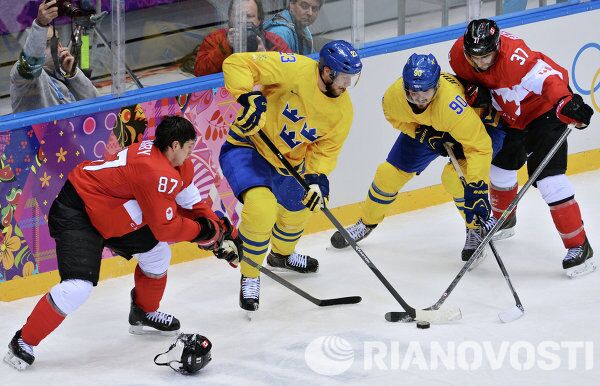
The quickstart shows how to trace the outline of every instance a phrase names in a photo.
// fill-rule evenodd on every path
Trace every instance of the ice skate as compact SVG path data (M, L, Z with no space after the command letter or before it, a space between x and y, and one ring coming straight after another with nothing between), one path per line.
M377 225L378 224L370 225L365 225L362 221L362 219L359 219L356 224L350 226L345 228L345 229L349 234L355 242L359 242L368 236ZM347 242L339 231L336 231L331 238L331 243L334 248L339 249L345 248L349 246L348 242Z
M157 333L163 335L176 335L180 328L180 323L178 319L173 316L159 311L149 312L145 312L135 303L134 290L131 290L131 305L129 317L129 325L130 323L129 333L137 335Z
M317 273L319 266L318 260L306 255L301 254L294 252L290 255L287 256L275 253L271 251L267 258L267 263L269 267L273 268L274 271L286 272L293 271L301 273Z
M260 277L254 278L249 278L242 275L240 282L240 296L239 301L240 307L244 310L246 318L247 318L251 321L255 313L259 307L260 283Z
M503 240L511 237L515 235L516 218L516 214L514 214L506 220L500 228L494 235L492 238L493 241Z
M4 361L11 366L20 371L27 369L33 363L35 358L33 351L33 347L28 344L24 342L21 336L21 330L18 330L8 346L9 350L5 356Z
M563 267L566 271L566 275L571 278L582 276L594 272L597 268L597 264L593 255L593 251L586 237L584 244L578 247L568 249L567 254L563 260Z

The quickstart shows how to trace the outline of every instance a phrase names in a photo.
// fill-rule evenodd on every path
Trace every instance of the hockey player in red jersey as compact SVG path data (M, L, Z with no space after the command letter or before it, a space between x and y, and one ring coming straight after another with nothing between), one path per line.
M157 127L155 140L134 143L107 160L84 161L72 170L64 186L53 203L48 216L49 233L55 239L60 282L41 298L23 326L10 342L5 361L21 371L34 362L33 349L87 299L99 279L102 251L105 246L127 259L137 258L129 319L131 333L138 334L146 330L176 333L181 324L174 316L158 311L166 284L171 252L167 242L190 241L235 265L241 255L241 242L227 218L219 218L201 198L198 190L192 182L193 166L189 158L196 142L196 133L192 124L184 118L167 115Z
M532 174L570 123L580 130L588 126L594 110L585 103L580 95L571 92L567 71L542 53L531 50L522 39L501 31L493 20L479 19L470 22L464 35L455 42L449 54L450 64L457 76L473 84L472 95L490 93L493 105L509 128L502 149L493 161L490 175L491 185L490 194L494 214L498 219L517 194L517 170L527 162L528 174ZM574 191L565 174L567 166L567 145L565 141L534 183L549 206L551 215L565 247L568 251L563 261L563 267L570 278L594 271L593 251L587 239L578 203L574 197ZM502 232L505 237L512 235L517 216L513 213Z

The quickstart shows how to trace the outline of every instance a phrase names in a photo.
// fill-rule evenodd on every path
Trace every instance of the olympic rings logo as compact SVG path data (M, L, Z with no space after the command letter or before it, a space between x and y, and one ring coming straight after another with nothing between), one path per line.
M595 93L600 89L600 82L596 84L600 77L600 67L596 72L593 77L589 90L583 89L578 83L576 79L575 72L576 65L581 54L586 50L591 48L595 48L596 50L600 51L600 44L592 42L593 43L588 43L581 47L575 56L573 62L571 71L573 84L579 93L585 95L590 95L593 107L596 111L600 112L600 106L597 102L595 97Z

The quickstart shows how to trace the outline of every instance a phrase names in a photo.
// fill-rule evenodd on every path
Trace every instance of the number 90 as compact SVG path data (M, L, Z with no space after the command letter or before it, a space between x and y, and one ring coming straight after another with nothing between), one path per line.
M450 102L449 107L456 112L457 115L459 115L463 112L465 107L468 105L466 101L459 95L457 95L454 101Z

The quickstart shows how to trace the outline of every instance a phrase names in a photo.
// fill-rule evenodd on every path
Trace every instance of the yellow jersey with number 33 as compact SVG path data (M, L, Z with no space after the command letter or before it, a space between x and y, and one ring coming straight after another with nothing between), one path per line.
M223 64L225 86L236 100L240 95L252 91L257 84L267 100L266 122L263 132L267 135L288 161L297 169L306 173L329 174L336 166L337 158L351 126L353 117L353 108L347 91L336 98L331 98L322 93L318 86L319 69L316 61L306 56L276 52L259 52L257 53L238 53L230 55ZM230 129L227 141L237 146L253 146L272 165L285 175L283 165L257 134L248 138L240 134L240 130Z
M458 80L448 73L441 73L438 89L432 101L424 111L416 113L408 103L402 78L398 79L385 93L382 103L385 117L396 128L415 139L415 129L422 125L430 126L439 131L447 132L462 145L467 163L467 171L464 175L468 183L481 180L488 182L492 155L492 145L491 140L478 114L465 100L463 87Z

